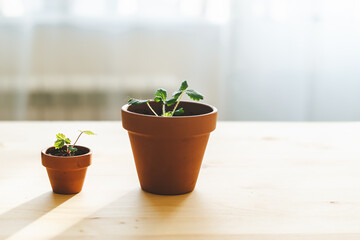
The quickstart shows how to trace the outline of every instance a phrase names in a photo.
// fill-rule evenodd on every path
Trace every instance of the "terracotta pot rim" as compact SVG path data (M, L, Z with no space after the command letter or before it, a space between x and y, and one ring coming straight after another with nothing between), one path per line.
M122 111L131 114L135 116L141 116L145 117L154 118L169 119L166 121L171 121L172 119L187 118L197 118L213 114L217 113L217 108L209 104L196 102L190 101L180 101L183 102L193 104L207 106L205 107L209 107L213 110L212 111L208 113L195 115L191 116L182 116L164 117L144 114L138 113L133 112L128 110L129 104L126 104L122 106ZM152 102L156 102L154 101L149 101Z
M55 158L68 159L74 159L82 157L89 155L92 155L92 150L90 148L83 146L79 145L75 145L75 147L79 147L84 148L89 150L89 152L81 155L73 156L56 156L46 153L48 149L55 147L53 146L49 147L42 150L41 153L51 158Z

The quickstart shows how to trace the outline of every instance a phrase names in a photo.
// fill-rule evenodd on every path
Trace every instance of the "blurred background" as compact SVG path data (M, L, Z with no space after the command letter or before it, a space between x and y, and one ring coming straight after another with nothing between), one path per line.
M190 86L205 95L205 102L216 106L219 110L219 120L294 121L360 121L360 1L356 0L130 0L0 0L0 120L119 120L121 107L129 97L151 98L157 88L162 87L171 92L175 91L183 80L187 80Z

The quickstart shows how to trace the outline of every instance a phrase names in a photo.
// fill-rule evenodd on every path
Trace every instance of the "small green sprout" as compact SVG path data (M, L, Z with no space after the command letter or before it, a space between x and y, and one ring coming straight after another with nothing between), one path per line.
M75 142L71 146L71 141L68 137L67 139L64 134L60 133L59 132L56 136L56 140L54 145L55 149L60 149L66 146L66 154L69 156L74 156L77 149L75 146L80 137L83 133L89 135L94 135L96 134L90 131L83 131L79 130L80 132L80 133Z
M178 106L184 93L186 93L192 100L197 101L203 100L203 95L196 91L191 89L188 89L188 85L187 81L183 81L178 91L174 92L169 100L166 100L167 96L167 92L166 90L161 88L156 91L154 101L162 103L162 112L161 116L164 117L171 117L175 115L182 115L184 112L183 108L177 109ZM136 105L147 104L149 108L154 114L154 115L159 116L153 109L149 104L150 100L144 100L134 99L132 98L128 100L128 104L131 105ZM175 103L175 106L172 111L170 111L166 112L165 107L166 106L170 106L174 105Z

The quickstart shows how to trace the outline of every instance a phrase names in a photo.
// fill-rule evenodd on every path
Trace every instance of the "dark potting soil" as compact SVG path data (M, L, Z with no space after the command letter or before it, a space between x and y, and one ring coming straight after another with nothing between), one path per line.
M55 156L57 156L70 157L67 152L66 149L54 149L54 150L47 152L49 154ZM82 151L79 149L74 153L76 154L70 156L77 156L86 154L86 152Z
M139 109L141 110L133 111L133 112L145 115L150 115L154 116L154 113L149 110L145 109ZM186 113L185 113L181 115L174 115L174 117L189 116L191 116L200 115L193 112L188 112ZM159 116L161 116L162 112L160 112L156 111Z
M200 115L211 113L213 110L210 106L201 104L195 104L192 102L180 102L179 107L178 105L177 109L183 108L185 112L181 115L175 116L173 117L195 116ZM135 105L129 106L127 110L135 113L154 116L154 114L145 103L140 105ZM155 112L160 116L161 116L162 112L162 104L160 103L151 101L150 103L149 103ZM170 106L170 107L166 106L165 112L172 111L174 107L175 106Z

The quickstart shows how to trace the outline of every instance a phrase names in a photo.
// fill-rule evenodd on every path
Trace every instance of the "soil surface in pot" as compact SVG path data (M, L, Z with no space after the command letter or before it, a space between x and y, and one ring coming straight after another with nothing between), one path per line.
M193 116L205 114L212 112L213 110L212 108L204 104L198 103L199 104L194 104L194 102L190 102L184 101L179 103L179 105L177 109L183 108L184 112L183 114L178 116L173 116L176 117L189 116ZM154 115L150 109L148 108L147 104L143 104L141 105L137 105L129 106L128 109L131 112L147 115ZM156 113L160 116L162 113L162 104L159 102L150 101L149 103ZM175 106L171 106L166 106L166 112L171 111L172 111Z
M66 147L64 147L60 149L50 149L45 153L55 156L70 157L72 157L68 155L66 151ZM89 152L79 148L78 149L73 156L78 156L83 155L88 153Z

